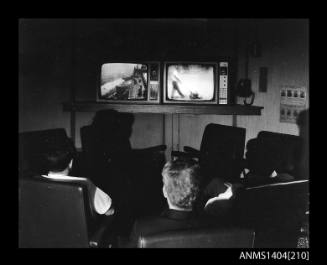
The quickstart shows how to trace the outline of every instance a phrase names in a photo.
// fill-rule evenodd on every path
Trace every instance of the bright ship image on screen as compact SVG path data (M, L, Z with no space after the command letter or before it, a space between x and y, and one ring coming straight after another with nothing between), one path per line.
M148 69L147 65L143 64L121 63L108 63L102 65L101 74L101 88L100 95L101 99L116 100L142 100L146 99L148 86L147 75Z

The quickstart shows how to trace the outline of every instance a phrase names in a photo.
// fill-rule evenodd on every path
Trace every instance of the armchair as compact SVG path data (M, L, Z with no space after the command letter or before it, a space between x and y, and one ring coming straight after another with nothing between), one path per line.
M112 221L113 217L103 217L100 223L91 221L88 201L88 194L85 187L82 184L62 183L40 179L19 179L19 248L75 248L104 247L103 242L105 242L104 234L108 229Z
M93 124L81 127L80 131L82 147L82 153L80 163L82 172L91 178L94 183L108 192L117 203L130 197L135 209L135 211L138 215L151 214L153 213L148 211L160 211L165 204L165 200L162 196L161 170L165 162L165 155L166 145L161 145L140 149L132 149L129 139L129 133L126 133L127 128L116 128L114 123L111 128L107 128L100 132L98 127ZM124 209L128 206L122 206ZM127 194L125 198L123 194ZM119 131L114 133L115 130Z
M260 131L257 136L257 137L248 141L246 147L245 160L244 167L248 169L250 172L246 175L245 182L247 186L263 184L282 180L303 179L308 178L308 172L303 172L301 165L304 153L303 146L303 139L298 136L286 134L267 131ZM277 178L270 178L274 172L277 173Z
M234 219L241 224L256 231L256 247L283 248L295 248L301 227L307 221L307 216L309 200L309 181L305 180L299 180L297 181L285 182L262 185L247 188L242 191L237 198L234 205Z
M242 165L245 142L245 136L246 130L243 128L210 123L206 126L203 135L201 143L200 150L187 146L184 147L184 152L174 151L171 152L172 157L189 157L198 159L201 167L206 178L209 179L216 177L229 181L237 180L238 179L243 168Z

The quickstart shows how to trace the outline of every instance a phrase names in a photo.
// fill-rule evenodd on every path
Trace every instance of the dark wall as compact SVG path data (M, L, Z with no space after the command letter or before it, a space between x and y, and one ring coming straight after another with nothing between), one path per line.
M71 29L70 22L66 20L47 20L41 19L25 20L19 21L19 131L27 131L63 127L68 129L69 125L69 113L63 113L61 103L69 99L72 79L71 62L71 53L72 49L71 42Z

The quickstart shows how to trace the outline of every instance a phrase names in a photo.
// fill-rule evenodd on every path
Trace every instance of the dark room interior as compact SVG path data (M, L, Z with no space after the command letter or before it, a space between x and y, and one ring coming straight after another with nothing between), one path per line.
M85 248L309 248L309 19L238 19L178 18L67 19L22 19L19 23L19 225L19 247ZM181 192L194 192L183 198L184 202L197 194L191 211L173 202L175 197L169 193L174 187ZM53 157L64 150L63 155L71 154L71 161L59 171L53 165ZM198 222L181 220L190 212L200 218L205 227L198 227ZM67 170L74 181L56 179L53 174ZM115 70L128 66L134 67L132 78ZM190 182L180 179L187 171L192 178ZM199 183L193 179L199 168ZM155 231L155 225L168 228ZM111 89L113 82L121 83ZM213 96L205 101L208 94Z

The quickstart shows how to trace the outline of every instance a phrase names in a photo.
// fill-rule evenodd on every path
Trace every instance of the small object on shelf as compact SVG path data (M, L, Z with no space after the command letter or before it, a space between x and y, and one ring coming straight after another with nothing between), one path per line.
M244 79L240 79L237 86L237 96L245 98L244 101L244 105L248 106L252 105L254 101L255 95L251 88L251 80L247 78L242 78ZM246 97L247 98L250 97L251 97L250 102L248 103L246 102Z

